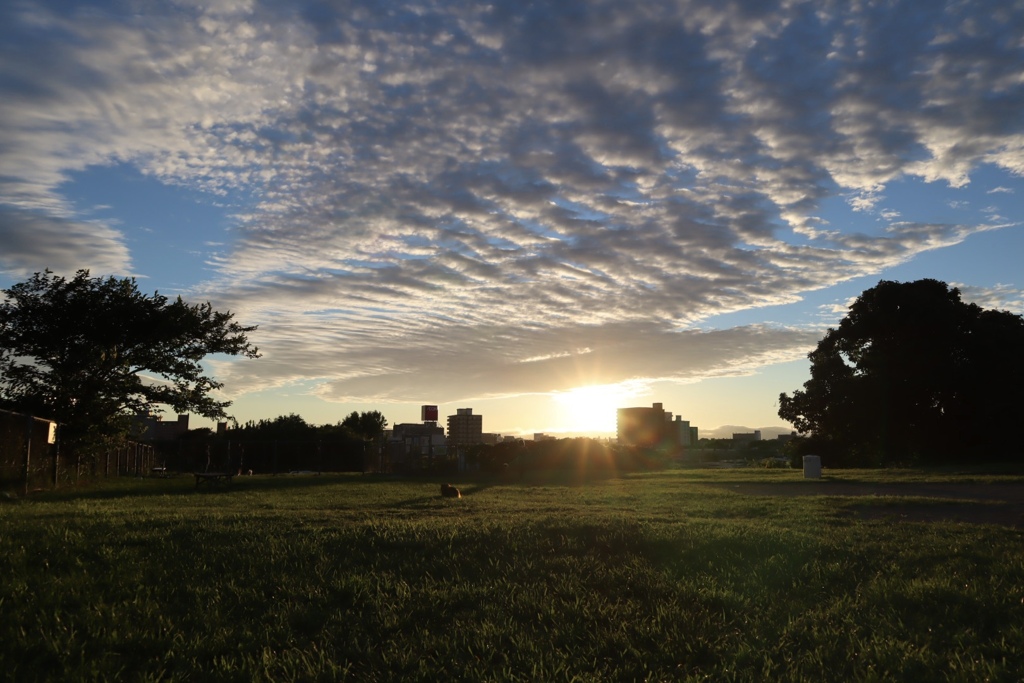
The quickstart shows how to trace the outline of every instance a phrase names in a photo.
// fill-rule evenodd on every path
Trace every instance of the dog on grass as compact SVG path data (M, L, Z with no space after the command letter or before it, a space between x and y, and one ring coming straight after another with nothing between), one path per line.
M459 489L449 484L445 483L441 485L440 490L443 497L459 498L463 497Z

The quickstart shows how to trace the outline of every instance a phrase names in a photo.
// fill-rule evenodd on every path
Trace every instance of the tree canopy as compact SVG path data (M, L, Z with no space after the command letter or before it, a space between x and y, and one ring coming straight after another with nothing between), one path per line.
M928 279L905 283L884 280L865 292L853 303L837 329L830 329L810 354L811 376L802 390L780 394L779 415L808 437L807 445L836 465L874 465L917 462L992 461L1021 456L1022 442L1014 429L1024 408L1024 319L1019 315L962 302L959 290L939 281Z
M372 440L381 436L387 427L388 423L383 414L375 410L361 413L354 411L345 417L339 425L350 430L355 434L365 439Z
M275 440L292 441L315 440L318 436L319 428L306 422L300 415L293 413L270 419L261 419L257 421L249 421L230 433L244 438L271 441Z
M246 335L256 329L235 323L233 313L214 311L210 303L189 305L179 297L172 301L156 292L151 297L140 292L134 278L94 278L84 269L69 280L48 270L2 291L6 298L0 305L0 395L7 404L25 411L52 418L62 425L62 440L77 445L123 434L130 414L150 411L162 404L178 412L193 412L212 419L224 418L230 401L217 400L210 394L223 386L208 375L200 362L211 353L258 358L258 349L250 343Z

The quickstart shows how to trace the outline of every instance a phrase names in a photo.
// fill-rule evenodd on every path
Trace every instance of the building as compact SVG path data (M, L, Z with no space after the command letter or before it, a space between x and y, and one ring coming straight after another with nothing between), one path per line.
M385 432L385 451L388 468L393 470L418 469L424 464L424 459L428 463L436 458L446 457L446 445L443 428L432 422L423 423L402 423Z
M689 423L678 418L674 421L671 414L665 411L662 403L654 403L651 408L643 407L621 408L617 410L617 437L620 444L639 448L677 451L684 443L688 443L690 430ZM688 438L682 439L682 430L685 423Z
M732 439L735 444L748 443L762 440L761 430L756 430L751 433L732 433Z
M447 417L448 444L449 448L457 448L463 446L477 445L483 442L482 415L474 415L471 408L460 408L455 415L451 415Z
M179 414L175 421L164 421L160 415L149 413L136 413L135 422L142 427L142 434L139 440L149 441L175 440L189 431L189 414Z
M691 434L697 429L690 426L690 422L686 420L682 420L680 416L675 416L671 426L675 431L678 442L681 447L688 448L693 446L697 443L695 439L691 439Z

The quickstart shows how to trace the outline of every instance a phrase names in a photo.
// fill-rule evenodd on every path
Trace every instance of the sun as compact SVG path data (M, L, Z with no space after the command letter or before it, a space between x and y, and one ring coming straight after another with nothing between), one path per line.
M617 408L627 407L637 394L636 389L624 383L617 384L581 386L553 395L559 409L558 424L561 431L590 433L603 432L616 432Z

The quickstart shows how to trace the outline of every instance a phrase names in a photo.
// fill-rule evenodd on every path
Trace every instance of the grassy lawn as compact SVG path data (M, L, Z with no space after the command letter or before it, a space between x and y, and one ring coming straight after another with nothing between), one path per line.
M45 493L0 507L0 678L13 681L56 680L196 681L367 680L607 681L611 680L1018 681L1024 666L1024 532L1017 526L932 519L913 522L895 511L932 506L995 509L1000 501L880 495L772 495L772 488L803 486L800 472L784 470L670 470L572 486L541 482L458 481L463 499L440 498L437 482L355 476L241 477L226 491L195 491L192 478L108 481L93 490ZM963 483L1024 487L1024 478L997 474L873 471L826 474L825 484ZM860 514L867 507L876 512L891 503L894 514Z

